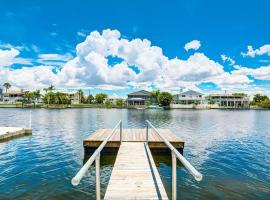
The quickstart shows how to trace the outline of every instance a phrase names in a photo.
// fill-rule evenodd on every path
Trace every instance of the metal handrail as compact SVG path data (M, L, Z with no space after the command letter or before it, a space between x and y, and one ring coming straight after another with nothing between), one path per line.
M91 157L89 159L79 171L76 175L72 180L71 182L73 186L77 186L80 182L81 180L86 174L88 170L95 160L96 170L96 199L100 199L100 154L102 150L105 146L106 144L109 140L114 134L118 126L120 127L120 142L122 142L122 121L120 120L116 125L111 132L101 144L95 151Z
M185 157L181 155L178 151L162 134L147 120L146 119L147 124L146 131L146 142L148 145L149 131L149 125L155 131L164 142L171 151L172 157L172 199L176 199L176 159L177 157L186 168L193 176L197 181L201 181L203 176L202 175L202 174L195 169L185 158Z

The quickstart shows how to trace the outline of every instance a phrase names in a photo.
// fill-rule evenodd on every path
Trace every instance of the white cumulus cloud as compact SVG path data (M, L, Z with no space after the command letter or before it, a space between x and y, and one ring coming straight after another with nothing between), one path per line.
M235 60L230 57L225 55L226 54L222 54L221 57L221 58L224 63L227 62L230 64L228 65L234 65L235 64Z
M252 49L254 48L250 45L247 47L248 51L246 53L242 52L241 53L242 56L247 57L245 56L253 57L253 59L256 55L260 55L267 54L269 57L270 55L270 45L268 44L262 46L258 49Z
M76 54L39 54L36 62L41 64L40 65L29 67L22 67L19 69L0 68L0 80L10 82L17 87L41 88L53 83L57 88L99 88L107 90L122 89L129 87L142 88L146 89L153 86L164 90L180 87L196 88L198 84L206 82L211 82L222 88L240 88L247 87L252 81L247 76L252 76L257 79L266 80L270 80L269 74L270 70L268 66L255 69L245 68L237 66L230 72L226 72L220 63L209 58L203 53L195 53L186 59L175 58L169 59L163 52L161 48L152 44L150 40L140 38L130 39L123 38L118 30L112 30L108 29L101 32L95 31L91 32L84 40L76 46ZM2 66L10 66L15 63L14 60L19 54L18 50L10 49L5 54L5 64L2 60ZM195 40L185 45L187 50L200 48L200 42ZM234 60L227 56L221 55L224 62L234 63ZM55 67L60 65L62 67Z
M185 44L184 49L187 51L191 50L189 49L198 50L200 48L201 44L199 40L194 40L192 41L191 41Z
M4 49L0 49L0 67L8 67L14 64L18 64L31 65L31 59L21 58L22 57L17 57L20 53L20 51L14 48L6 49L6 48Z

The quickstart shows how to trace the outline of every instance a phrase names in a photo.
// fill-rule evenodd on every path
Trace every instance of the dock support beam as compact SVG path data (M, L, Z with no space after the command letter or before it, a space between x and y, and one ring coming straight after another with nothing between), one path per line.
M177 162L175 154L172 152L171 156L172 154L172 200L176 200L177 198L177 181L176 183L177 177L176 172Z
M101 199L100 194L100 152L99 154L96 158L95 162L96 176L96 199L99 200Z

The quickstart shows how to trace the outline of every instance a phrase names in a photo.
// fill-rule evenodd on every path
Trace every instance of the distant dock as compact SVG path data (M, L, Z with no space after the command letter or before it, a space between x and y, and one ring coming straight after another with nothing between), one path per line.
M31 135L32 133L32 129L28 128L18 127L0 127L0 142L6 141L11 139L14 138L20 137L22 136Z

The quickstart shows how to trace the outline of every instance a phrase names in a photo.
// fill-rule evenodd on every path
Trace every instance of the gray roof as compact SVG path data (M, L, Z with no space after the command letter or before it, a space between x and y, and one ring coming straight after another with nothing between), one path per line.
M204 95L202 93L195 91L191 90L187 90L189 91L183 92L177 95L185 95L189 96L189 95L193 96Z
M141 96L146 95L144 96L149 96L151 93L145 90L141 90L139 91L134 92L127 94L130 95L136 95Z

